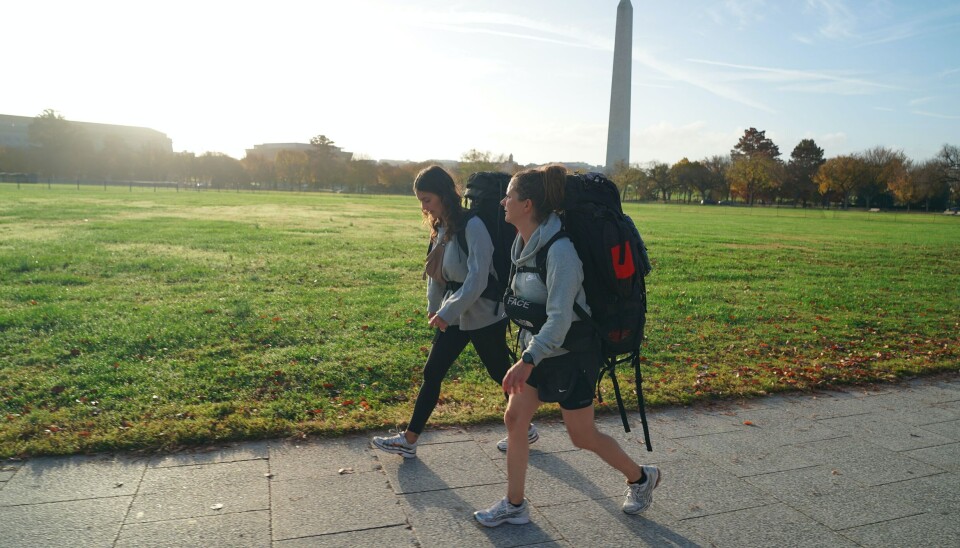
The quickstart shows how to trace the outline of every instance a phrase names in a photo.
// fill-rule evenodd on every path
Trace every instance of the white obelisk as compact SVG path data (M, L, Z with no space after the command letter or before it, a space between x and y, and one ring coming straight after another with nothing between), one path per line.
M631 91L632 39L632 18L633 12L630 0L620 0L617 12L609 123L605 171L610 174L620 163L629 164L630 130Z

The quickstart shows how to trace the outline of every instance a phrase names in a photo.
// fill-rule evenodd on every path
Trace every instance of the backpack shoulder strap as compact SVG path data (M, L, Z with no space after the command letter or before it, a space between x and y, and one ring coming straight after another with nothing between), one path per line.
M536 272L539 276L545 285L546 281L547 272L546 268L547 258L549 250L556 241L560 239L568 236L563 230L559 231L538 250L535 258L536 262L536 267L526 267L526 266L515 268L515 272Z
M464 220L462 228L455 234L459 245L465 254L469 255L469 248L466 236L466 225L472 218L476 216L475 212L467 210L464 215Z

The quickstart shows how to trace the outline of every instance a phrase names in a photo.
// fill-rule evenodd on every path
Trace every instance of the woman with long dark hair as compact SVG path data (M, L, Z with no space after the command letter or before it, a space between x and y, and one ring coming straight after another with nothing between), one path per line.
M417 441L438 401L442 382L452 364L470 342L492 378L499 384L510 365L511 360L506 342L507 319L499 302L482 296L490 276L496 273L492 265L493 243L482 219L468 215L462 206L462 199L453 178L442 167L434 165L424 169L415 178L414 191L419 202L425 222L431 229L431 245L423 275L428 281L427 297L429 325L437 330L423 372L423 381L417 397L412 416L405 431L392 436L374 437L372 443L378 449L408 458L416 457ZM539 436L534 426L528 424L526 444L533 443ZM468 252L461 247L455 234L464 230ZM501 440L497 446L506 451L506 440Z

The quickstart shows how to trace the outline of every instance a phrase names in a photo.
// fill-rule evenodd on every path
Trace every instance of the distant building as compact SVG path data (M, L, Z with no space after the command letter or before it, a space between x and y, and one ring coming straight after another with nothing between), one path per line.
M305 143L266 143L256 145L251 149L246 149L246 155L257 155L268 161L274 161L278 153L285 150L290 151L300 151L307 152L316 150L316 146ZM350 161L354 153L343 151L341 147L332 146L337 156L344 161Z
M172 140L163 133L152 129L142 127L82 122L66 120L71 124L81 130L86 138L91 141L95 150L102 150L105 142L109 140L116 140L126 145L133 150L139 150L143 148L155 148L172 153ZM0 147L16 149L23 149L30 147L29 128L35 118L0 114Z

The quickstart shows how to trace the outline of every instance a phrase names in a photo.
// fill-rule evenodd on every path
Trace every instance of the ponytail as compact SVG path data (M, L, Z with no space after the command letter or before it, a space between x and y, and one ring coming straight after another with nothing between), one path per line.
M553 164L541 168L529 169L516 174L513 178L514 185L520 198L524 200L531 199L534 209L534 218L539 223L546 219L550 213L556 211L563 202L567 171L563 165Z

